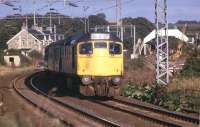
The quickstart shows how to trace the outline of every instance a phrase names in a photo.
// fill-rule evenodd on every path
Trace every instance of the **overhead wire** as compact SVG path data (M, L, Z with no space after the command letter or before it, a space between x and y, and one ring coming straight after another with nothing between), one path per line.
M99 9L93 12L96 13L102 12L102 11L111 9L117 7L117 4L107 7ZM122 5L130 3L136 1L134 0L130 0L128 1L122 2Z

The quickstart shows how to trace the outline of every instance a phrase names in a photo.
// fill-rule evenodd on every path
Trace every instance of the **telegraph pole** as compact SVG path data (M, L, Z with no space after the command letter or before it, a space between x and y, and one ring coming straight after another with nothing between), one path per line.
M134 53L133 51L134 56L136 52L135 49L136 51L136 28L134 24L133 28L134 32L133 31L134 35L134 39L133 43L134 41L133 49Z
M52 34L52 19L51 12L51 8L50 10L50 22L49 20L50 26L50 30Z
M157 58L156 63L157 64L156 69L156 74L157 72L156 79L158 84L160 84L167 85L169 82L169 57L168 40L168 28L167 11L167 0L155 0L155 15L156 33L156 48L157 52L156 57ZM164 34L163 36L161 30L165 30Z
M37 24L36 23L36 11L34 10L36 10L35 6L36 2L37 1L33 0L34 12L34 28Z
M122 18L122 4L121 0L116 0L116 16L117 30L117 36L121 38L122 42L123 40L123 33Z
M86 12L89 8L89 6L83 6L84 16L85 20L84 18L84 29L85 33L90 32L88 31L89 29L89 17L87 22L87 19Z

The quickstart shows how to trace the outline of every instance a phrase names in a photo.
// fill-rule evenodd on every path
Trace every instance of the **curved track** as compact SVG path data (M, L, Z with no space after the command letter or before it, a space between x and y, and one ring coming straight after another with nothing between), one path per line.
M31 88L38 93L43 95L43 97L48 98L57 105L61 106L62 107L66 110L66 109L70 110L79 114L79 118L81 116L88 119L82 123L85 123L93 121L96 125L90 125L91 126L112 126L116 127L121 126L148 126L159 126L182 127L198 127L199 121L197 117L190 116L185 114L172 112L153 105L142 102L135 100L131 100L124 98L121 97L111 98L107 100L102 100L104 101L94 98L87 98L79 99L72 97L55 97L51 96L38 88L35 81L40 75L40 73L36 73L35 75L31 76L30 81ZM134 124L135 121L135 123L139 122L141 124ZM19 88L15 88L18 89L19 91Z
M124 114L128 114L133 117L139 117L143 119L145 121L150 121L152 124L152 122L162 126L166 126L183 127L181 126L189 127L187 126L194 127L192 126L197 127L199 123L199 122L198 118L183 114L179 113L172 112L161 108L156 106L141 102L137 101L131 101L124 98L119 97L117 98L110 99L106 101L102 101L94 99L87 98L87 100L93 103L86 102L88 103L88 107L85 110L88 108L92 109L92 103L99 104L97 105L93 105L96 106L96 110L98 110L97 106L101 105L100 109L101 108L107 110L109 108L113 110L108 110L109 111L119 111L119 112ZM66 98L64 102L63 99L58 98L54 98L58 103L66 105L67 102L67 104L74 103L72 99L72 102L66 101L67 100ZM42 92L36 87L34 87L33 79L32 81L32 85L36 90ZM76 107L76 103L75 105L72 106ZM84 104L80 105L83 106ZM77 104L78 106L79 104L79 103Z
M38 75L36 74L38 73L34 74L32 78L30 79L32 87L40 94L37 94L31 90L24 84L25 78L27 76L20 76L13 80L13 87L16 92L30 103L34 105L51 115L59 119L65 123L69 125L78 126L92 127L97 126L105 126L114 127L118 127L120 126L116 124L103 118L97 116L93 114L90 114L66 104L62 103L58 101L52 97L40 91L32 84L32 80L35 75Z

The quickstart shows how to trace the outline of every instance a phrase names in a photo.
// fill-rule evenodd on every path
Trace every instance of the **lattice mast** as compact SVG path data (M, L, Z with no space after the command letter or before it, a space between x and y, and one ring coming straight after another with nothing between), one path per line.
M160 84L167 85L169 82L169 56L168 39L168 28L167 11L167 0L155 0L155 15L156 33L156 51L157 49L156 64L157 64L156 69L157 74L156 77L157 83ZM164 30L164 32L161 31Z

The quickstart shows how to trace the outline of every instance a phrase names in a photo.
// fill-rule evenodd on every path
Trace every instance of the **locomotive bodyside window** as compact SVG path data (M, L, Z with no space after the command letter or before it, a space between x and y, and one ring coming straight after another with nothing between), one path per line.
M122 52L122 48L120 44L114 43L110 43L109 46L109 53L112 54L121 54Z
M107 48L107 43L103 42L96 42L98 43L94 43L94 47L97 48Z
M79 49L79 53L82 54L92 54L93 50L92 47L92 43L82 43L84 44L80 44Z

